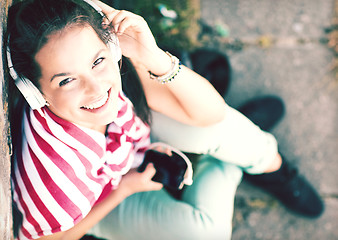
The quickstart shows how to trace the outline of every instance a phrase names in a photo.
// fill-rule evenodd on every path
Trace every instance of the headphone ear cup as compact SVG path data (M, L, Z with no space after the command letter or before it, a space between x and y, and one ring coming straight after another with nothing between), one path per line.
M122 58L122 53L121 49L119 45L119 41L117 36L113 33L112 32L111 37L112 42L109 42L109 47L111 51L112 55L116 60L116 62L120 61Z
M46 101L43 96L42 94L36 86L28 79L24 77L20 77L15 70L12 61L9 46L7 46L7 62L10 76L12 77L15 83L15 84L26 100L27 102L33 110L38 110L41 115L42 113L41 108L45 106L46 105Z
M117 62L121 60L122 58L122 52L120 47L115 45L114 43L111 49L112 53L112 54L116 60Z

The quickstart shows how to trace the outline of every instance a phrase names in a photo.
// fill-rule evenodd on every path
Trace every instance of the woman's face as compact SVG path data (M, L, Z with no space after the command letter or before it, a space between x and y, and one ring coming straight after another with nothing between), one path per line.
M54 34L49 37L49 41L36 54L35 59L40 66L42 75L40 82L41 90L49 104L48 108L59 117L69 121L95 130L104 131L106 125L112 122L116 118L118 110L117 105L118 94L121 89L121 82L119 69L116 60L116 56L112 56L110 49L105 45L90 26L77 26L75 27L70 27L59 33Z

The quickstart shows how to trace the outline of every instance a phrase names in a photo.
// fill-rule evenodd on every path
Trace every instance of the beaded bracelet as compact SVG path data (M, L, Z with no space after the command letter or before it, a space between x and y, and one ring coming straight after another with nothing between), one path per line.
M153 74L151 71L148 71L150 75L150 78L157 81L162 84L165 84L172 81L176 77L179 72L181 68L181 63L179 59L168 52L165 53L171 58L172 66L171 64L171 69L165 74L160 76L158 75Z

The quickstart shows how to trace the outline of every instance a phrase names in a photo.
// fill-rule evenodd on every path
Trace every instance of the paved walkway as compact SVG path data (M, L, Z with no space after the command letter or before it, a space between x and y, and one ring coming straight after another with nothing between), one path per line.
M286 108L286 115L280 124L272 131L279 141L280 148L286 157L292 161L319 191L325 201L326 209L323 215L319 219L313 220L305 219L294 215L289 212L274 199L268 195L250 186L243 184L239 187L236 199L234 218L233 240L246 239L289 239L310 240L320 239L331 240L338 239L338 111L338 80L333 77L333 52L324 41L326 37L324 29L332 25L334 0L298 0L294 1L252 0L201 0L202 16L204 21L218 30L219 34L228 37L205 38L205 44L210 47L216 48L228 54L233 68L233 77L230 91L225 97L228 103L235 107L254 97L271 94L280 96L285 102Z

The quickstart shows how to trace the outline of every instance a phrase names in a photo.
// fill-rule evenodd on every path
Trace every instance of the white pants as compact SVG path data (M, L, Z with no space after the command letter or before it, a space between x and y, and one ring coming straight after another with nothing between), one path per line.
M247 172L253 174L263 173L275 158L277 153L277 141L271 134L263 131L239 112L231 107L227 106L225 116L222 122L209 127L195 127L183 124L156 112L153 112L152 137L153 141L159 141L164 142L181 150L181 151L194 153L209 154L218 159L225 162L232 163L239 166Z
M161 141L169 144L183 151L188 152L207 154L198 164L194 173L194 183L185 189L181 200L176 200L164 190L149 192L136 193L126 199L98 224L94 226L90 233L108 239L148 239L164 239L187 240L206 239L215 240L231 238L232 220L235 193L241 180L243 170L253 174L262 173L271 163L275 159L277 152L277 143L274 137L270 134L262 131L239 112L227 106L225 120L213 126L202 128L193 127L182 124L157 113L153 113L152 140Z

